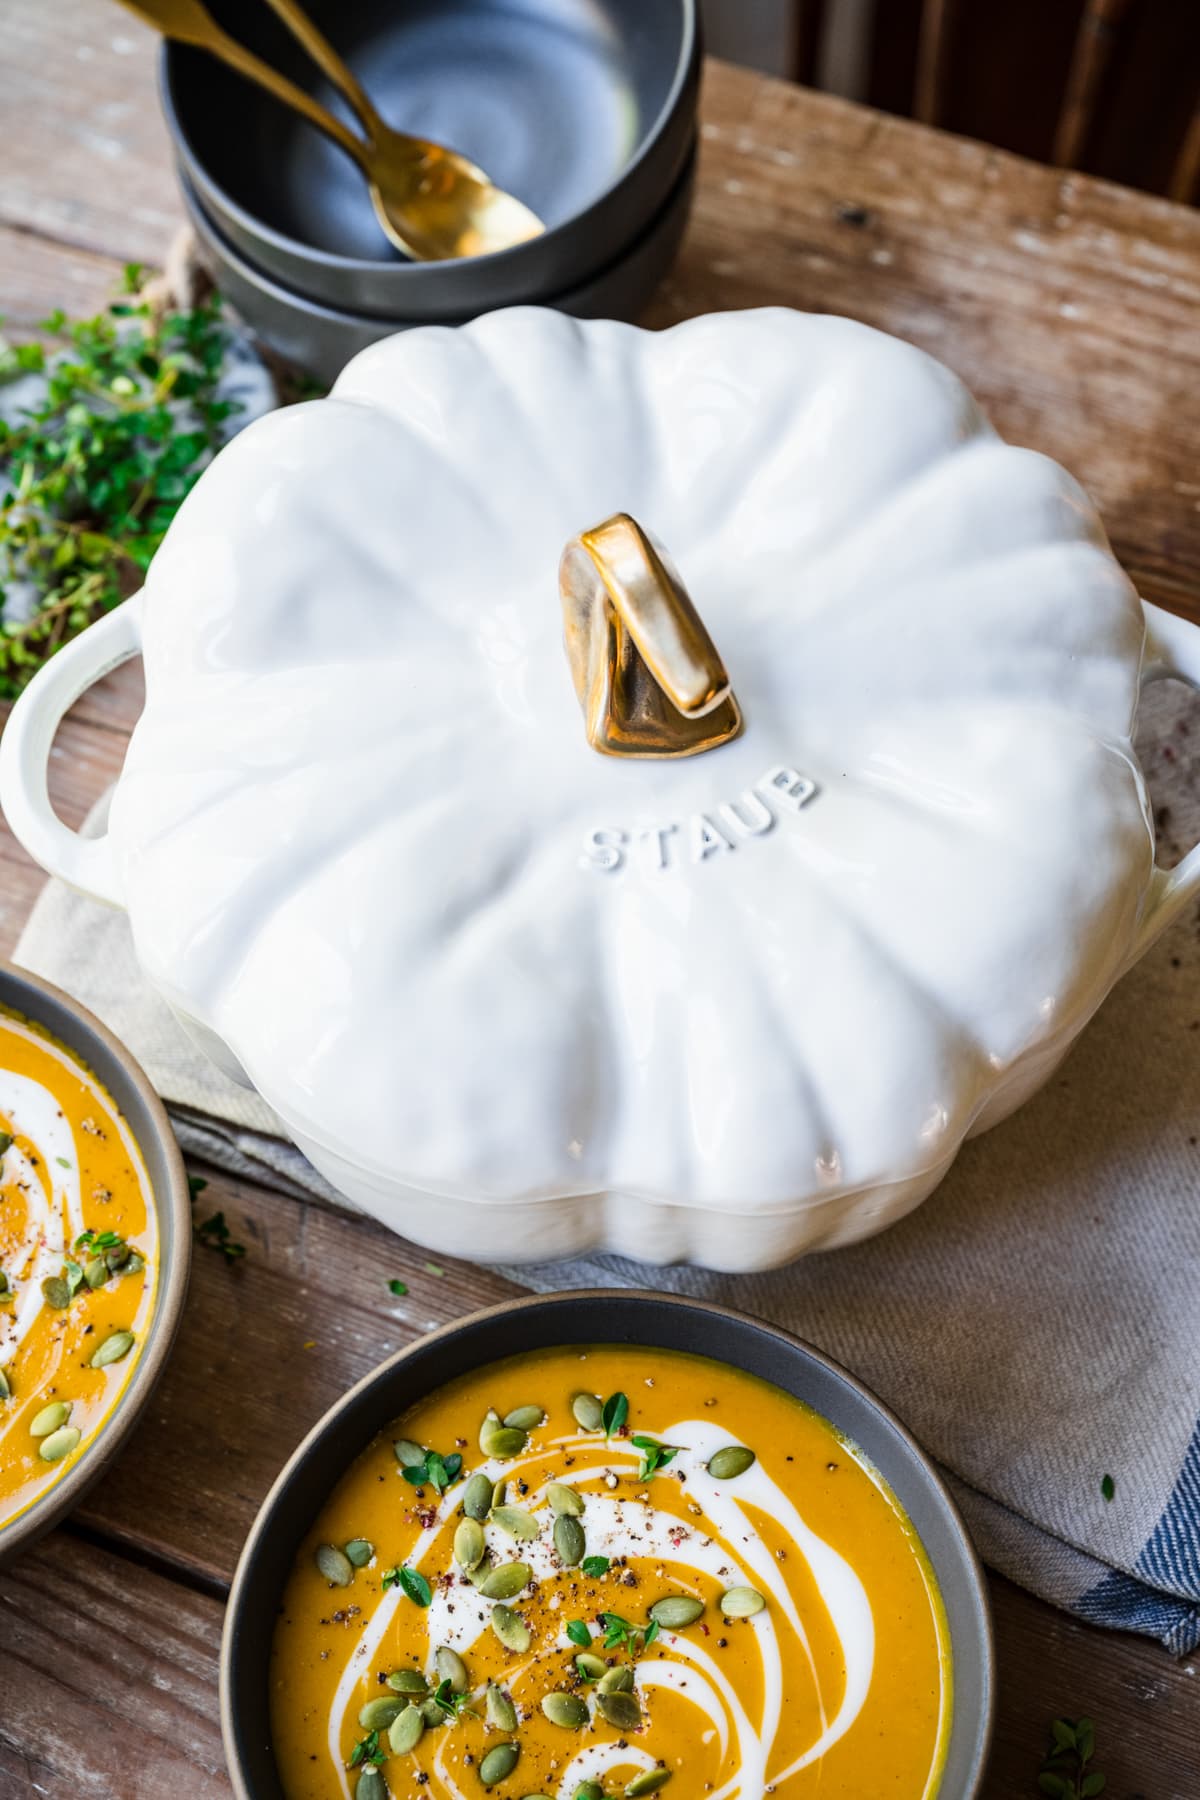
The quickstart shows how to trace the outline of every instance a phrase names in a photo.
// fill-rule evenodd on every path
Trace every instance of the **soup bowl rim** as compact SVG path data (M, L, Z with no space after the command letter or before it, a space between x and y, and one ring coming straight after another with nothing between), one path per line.
M936 1467L908 1430L872 1390L832 1358L780 1325L722 1303L638 1288L584 1288L522 1295L466 1314L412 1340L364 1375L324 1412L293 1451L263 1500L243 1545L229 1593L220 1649L220 1716L227 1766L236 1800L274 1800L275 1791L256 1785L248 1766L247 1686L256 1680L262 1696L267 1692L266 1668L246 1666L240 1643L242 1622L251 1608L277 1611L280 1591L261 1562L279 1510L297 1486L320 1490L306 1528L310 1527L348 1465L334 1477L318 1474L325 1440L351 1416L362 1415L359 1452L405 1408L456 1378L552 1345L521 1342L520 1322L557 1309L586 1305L613 1311L612 1331L565 1331L560 1343L673 1349L655 1342L652 1323L636 1334L629 1329L629 1312L644 1309L647 1318L688 1315L712 1328L715 1349L689 1352L744 1373L755 1373L724 1354L715 1334L748 1329L775 1342L794 1367L808 1365L852 1398L853 1410L874 1414L881 1432L895 1439L897 1450L952 1540L957 1594L968 1622L966 1637L953 1635L947 1620L952 1672L963 1655L974 1660L981 1698L974 1719L974 1737L965 1754L965 1784L951 1789L939 1783L936 1800L978 1800L986 1771L994 1721L995 1647L985 1576L960 1512ZM467 1333L485 1336L479 1357L462 1370L431 1378L398 1406L392 1399L397 1371ZM944 1573L913 1523L949 1611ZM875 1466L852 1432L814 1407L865 1456L869 1467ZM490 1330L507 1326L508 1348L487 1342ZM295 1533L287 1566L292 1566L301 1533ZM952 1747L958 1730L952 1717L948 1746ZM880 1470L890 1493L895 1487ZM909 1507L897 1494L907 1518Z
M0 1568L61 1521L118 1457L151 1397L172 1350L182 1316L191 1265L191 1204L187 1172L163 1102L129 1048L89 1009L61 987L5 959L0 959L0 1005L44 1030L98 1081L130 1130L144 1163L156 1224L157 1286L148 1328L131 1375L111 1409L71 1466L7 1524L0 1516ZM111 1071L114 1067L144 1110L146 1130L139 1130L113 1090ZM156 1182L152 1163L161 1162L163 1180Z

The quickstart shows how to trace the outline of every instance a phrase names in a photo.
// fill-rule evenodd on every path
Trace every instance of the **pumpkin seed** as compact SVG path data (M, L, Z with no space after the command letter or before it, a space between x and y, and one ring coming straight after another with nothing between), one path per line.
M484 1438L503 1424L500 1417L494 1408L488 1408L480 1427L479 1436L479 1442L481 1451L484 1447Z
M730 1445L723 1447L716 1451L707 1464L708 1471L715 1479L722 1480L732 1479L742 1474L754 1464L756 1456L753 1451L743 1446Z
M480 1591L484 1598L501 1601L511 1599L521 1592L530 1581L532 1572L529 1564L522 1562L511 1562L495 1567L480 1585Z
M692 1624L701 1617L705 1609L704 1601L685 1595L669 1595L654 1603L649 1610L649 1617L665 1629L679 1629Z
M387 1800L388 1794L387 1785L379 1768L374 1765L366 1765L360 1772L355 1789L355 1800Z
M97 1349L90 1360L90 1366L96 1370L120 1361L127 1355L134 1343L134 1334L127 1330L120 1330L110 1334Z
M132 1254L131 1248L124 1242L109 1249L105 1254L105 1259L108 1269L114 1273L125 1266L128 1262Z
M7 1295L9 1286L7 1274L0 1268L0 1295Z
M428 1690L428 1684L424 1675L418 1669L405 1667L392 1671L387 1678L387 1685L395 1691L403 1694L425 1696Z
M401 1439L395 1441L393 1447L396 1458L402 1468L415 1467L422 1465L425 1460L425 1452L423 1448L411 1440Z
M601 1677L598 1684L599 1691L606 1694L616 1692L631 1692L634 1687L634 1671L628 1663L610 1667Z
M506 1427L519 1429L527 1433L541 1425L547 1416L543 1407L532 1405L523 1405L514 1409L504 1416L503 1423Z
M491 1502L491 1511L507 1503L507 1482L503 1479L496 1481L493 1491Z
M489 1682L486 1692L485 1710L488 1723L497 1729L506 1732L513 1732L517 1729L518 1718L515 1706L509 1696L493 1682Z
M725 1591L720 1598L720 1608L723 1615L732 1618L749 1618L763 1610L766 1603L762 1594L748 1586L738 1586Z
M124 1274L127 1276L142 1272L145 1266L145 1259L139 1252L133 1251L124 1269Z
M584 1651L575 1656L574 1663L576 1668L584 1679L591 1681L597 1681L604 1677L607 1672L607 1666L602 1658L593 1653Z
M571 1405L572 1414L582 1429L587 1432L603 1432L603 1410L602 1403L596 1395L582 1392L574 1396Z
M438 1727L444 1725L447 1721L447 1715L436 1699L431 1696L419 1702L413 1702L421 1713L425 1726L430 1727Z
M664 1768L657 1768L640 1773L630 1781L623 1791L628 1800L638 1800L661 1789L671 1777L672 1771Z
M527 1443L526 1431L497 1424L480 1436L482 1452L490 1459L509 1460L521 1454Z
M435 1654L435 1663L439 1677L443 1680L449 1680L452 1692L465 1693L469 1691L470 1684L466 1665L456 1651L446 1645L438 1648Z
M463 1569L469 1571L477 1567L483 1558L486 1542L482 1525L473 1517L464 1517L456 1529L453 1542L453 1548L455 1559Z
M87 1260L84 1266L84 1277L87 1287L93 1291L104 1285L108 1278L109 1272L105 1259L101 1256L95 1256Z
M419 1706L408 1703L396 1717L388 1732L389 1747L393 1754L403 1755L413 1751L425 1731L425 1721Z
M634 1694L621 1690L603 1692L598 1690L596 1704L605 1721L623 1732L638 1729L642 1722L641 1708Z
M49 1435L67 1422L71 1411L71 1404L59 1401L50 1403L39 1411L31 1422L29 1428L31 1436L41 1438Z
M588 1706L575 1695L564 1691L556 1691L545 1695L541 1702L541 1710L552 1724L565 1729L578 1729L588 1721Z
M3 1370L0 1370L0 1400L6 1399L11 1396L11 1388L7 1378Z
M531 1542L539 1536L539 1527L535 1518L523 1508L512 1506L493 1507L491 1520L504 1532L518 1541Z
M485 1551L484 1555L479 1564L473 1569L466 1571L467 1578L473 1587L481 1590L484 1583L492 1572L494 1566L489 1552Z
M562 1514L554 1521L554 1545L564 1567L575 1567L580 1563L585 1553L586 1543L584 1530L578 1519L568 1514Z
M343 1587L349 1585L353 1578L353 1566L343 1550L331 1544L323 1543L316 1550L314 1559L319 1572L332 1585Z
M603 1789L599 1783L592 1781L584 1781L576 1790L571 1800L604 1800Z
M463 1511L470 1519L481 1522L486 1520L493 1504L493 1484L488 1476L482 1472L477 1472L470 1477L464 1490L462 1502Z
M546 1496L552 1510L556 1516L581 1517L585 1509L585 1501L575 1488L564 1483L550 1482L546 1488Z
M54 1310L63 1310L69 1306L71 1296L69 1286L66 1280L60 1277L49 1277L42 1281L41 1288L45 1303Z
M498 1604L492 1607L491 1623L494 1634L506 1649L521 1653L528 1651L532 1642L532 1634L520 1615L504 1604Z
M81 1438L81 1430L72 1426L64 1426L42 1439L39 1449L40 1459L50 1462L56 1462L63 1459L77 1447Z
M363 1538L356 1538L346 1543L343 1547L346 1556L354 1568L360 1568L367 1565L374 1554L374 1548L371 1542Z
M517 1763L519 1756L519 1745L509 1742L494 1746L482 1759L479 1765L480 1779L485 1787L491 1787L504 1780L511 1774Z
M361 1707L358 1716L359 1725L364 1731L387 1730L403 1711L411 1710L409 1702L397 1695L383 1695L369 1700Z

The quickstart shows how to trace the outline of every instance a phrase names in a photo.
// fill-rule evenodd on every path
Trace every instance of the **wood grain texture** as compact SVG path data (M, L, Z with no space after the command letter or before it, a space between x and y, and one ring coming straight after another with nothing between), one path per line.
M66 1532L55 1532L4 1574L0 1596L0 1800L184 1800L224 1800L229 1793L214 1700L222 1609L220 1603Z
M706 309L772 303L844 312L913 339L957 368L1006 435L1060 457L1100 500L1117 548L1146 593L1200 617L1200 330L1200 216L1100 183L1059 173L822 97L714 66L705 84L702 168L695 217L679 264L647 320L659 326ZM0 1800L44 1794L55 1800L167 1800L225 1794L214 1691L220 1600L248 1522L280 1464L330 1400L389 1351L433 1325L519 1290L469 1265L439 1265L373 1223L215 1176L200 1206L222 1207L251 1254L237 1267L200 1248L179 1349L129 1450L75 1519L0 1579ZM124 260L160 255L177 219L173 180L153 96L153 41L106 0L0 0L7 35L0 80L6 158L0 184L0 312L27 324L60 303L81 312L99 305ZM1200 1680L1149 1643L1090 1630L993 1577L1000 1664L999 1730L986 1800L1031 1794L1049 1717L1060 1712L1096 1715L1113 1800L1197 1800ZM52 796L74 823L117 772L140 695L138 671L126 668L89 694L63 725L51 772ZM0 949L9 951L42 877L0 829ZM403 1301L386 1292L392 1274L410 1285Z

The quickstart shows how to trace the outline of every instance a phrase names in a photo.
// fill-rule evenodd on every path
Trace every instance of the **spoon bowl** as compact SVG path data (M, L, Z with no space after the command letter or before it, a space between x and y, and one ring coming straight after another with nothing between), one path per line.
M522 0L520 8L490 0L305 0L318 29L328 32L388 123L426 142L449 144L533 209L547 229L506 249L445 261L406 261L382 236L365 183L344 154L271 98L192 47L167 43L161 64L164 107L177 156L199 204L233 250L267 280L321 306L386 320L453 321L504 305L542 302L591 282L639 242L682 182L693 144L700 61L695 0ZM215 17L255 52L347 119L343 101L314 73L312 61L268 5L208 0Z

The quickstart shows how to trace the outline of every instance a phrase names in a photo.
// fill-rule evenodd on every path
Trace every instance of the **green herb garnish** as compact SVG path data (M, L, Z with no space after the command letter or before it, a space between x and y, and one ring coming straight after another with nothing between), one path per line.
M462 1455L456 1452L444 1458L435 1451L429 1450L421 1463L404 1467L402 1473L405 1480L415 1487L430 1485L440 1494L444 1493L462 1471Z
M610 1558L600 1556L589 1556L584 1558L581 1568L584 1575L593 1579L598 1579L608 1572L611 1566Z
M622 1391L609 1396L603 1407L602 1417L606 1437L610 1438L623 1427L628 1417L629 1402L627 1397Z
M576 1619L569 1622L566 1627L566 1633L571 1642L582 1648L586 1648L590 1646L592 1639L590 1630L585 1621Z
M395 1297L406 1297L409 1291L406 1283L397 1278L393 1278L388 1281L388 1289Z
M1101 1492L1105 1502L1111 1502L1115 1495L1115 1481L1111 1473L1105 1473L1101 1482Z
M665 1444L646 1436L634 1435L631 1440L632 1444L642 1452L642 1462L639 1472L639 1479L646 1480L672 1461L682 1447Z
M219 1211L203 1222L198 1224L195 1229L198 1240L207 1247L219 1251L228 1264L246 1256L246 1246L233 1239L223 1211Z
M1087 1767L1095 1753L1095 1735L1093 1722L1088 1719L1073 1721L1062 1718L1052 1721L1050 1745L1038 1776L1038 1791L1054 1800L1091 1800L1102 1793L1106 1786L1106 1776L1095 1770L1089 1772Z
M139 265L125 270L124 295L96 318L72 322L56 312L38 327L44 342L0 345L0 385L31 374L44 379L44 389L26 410L0 422L0 696L14 698L43 661L96 618L114 608L138 585L173 516L221 438L223 425L237 407L216 397L227 341L216 296L188 311L156 315L134 297L143 279ZM32 592L32 608L7 608L16 591Z
M456 1721L466 1713L474 1718L478 1716L471 1704L471 1694L455 1691L449 1678L444 1678L439 1683L432 1696L433 1701L449 1719Z
M431 1605L432 1593L429 1582L420 1572L406 1565L391 1568L383 1572L381 1579L383 1591L397 1584L402 1588L407 1597L419 1606L426 1608Z
M386 1760L386 1753L380 1747L380 1734L378 1730L372 1730L355 1743L347 1766L352 1769L364 1763L369 1763L379 1766Z

